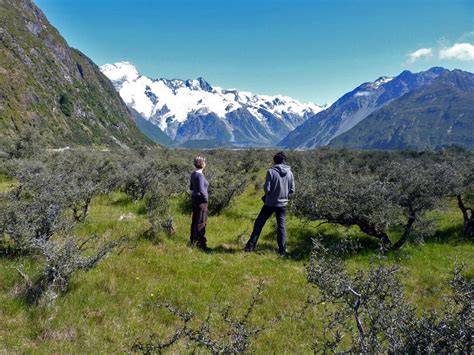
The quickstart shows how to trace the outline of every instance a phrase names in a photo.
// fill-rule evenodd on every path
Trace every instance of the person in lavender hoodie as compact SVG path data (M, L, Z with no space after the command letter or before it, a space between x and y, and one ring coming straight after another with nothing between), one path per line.
M261 232L267 220L275 213L277 222L277 241L279 249L279 255L283 257L286 256L286 208L288 204L289 195L295 193L295 186L294 177L290 167L285 164L287 155L283 152L279 152L273 157L274 165L267 172L264 187L265 194L262 198L264 204L254 224L253 230L244 250L248 252L254 251Z
M205 236L206 228L208 217L208 182L203 173L206 166L205 158L201 156L197 156L194 160L194 165L196 169L191 175L190 180L190 189L192 192L192 219L190 235L190 241L192 245L196 245L202 249L208 250L206 237Z

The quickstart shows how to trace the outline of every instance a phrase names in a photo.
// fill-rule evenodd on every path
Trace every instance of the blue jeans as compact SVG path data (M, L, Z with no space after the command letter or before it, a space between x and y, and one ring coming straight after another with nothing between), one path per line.
M286 253L286 207L273 207L264 205L255 221L252 233L247 245L255 247L261 232L266 222L271 216L274 212L276 214L277 226L277 241L280 255Z

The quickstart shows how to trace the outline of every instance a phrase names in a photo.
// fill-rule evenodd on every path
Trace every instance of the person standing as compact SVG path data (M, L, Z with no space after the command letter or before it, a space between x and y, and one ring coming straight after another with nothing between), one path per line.
M190 180L190 189L192 192L192 217L190 237L190 241L192 245L196 245L204 250L208 249L205 235L208 216L208 182L203 172L206 166L205 158L201 156L197 156L194 160L194 165L196 169L191 175Z
M289 195L295 193L295 186L294 177L290 167L285 164L287 155L283 152L279 152L273 158L274 164L267 172L264 187L265 194L262 198L264 205L255 221L252 233L246 245L244 250L248 252L255 251L256 246L261 232L267 220L275 213L277 222L277 240L280 256L286 256L286 210L288 203Z

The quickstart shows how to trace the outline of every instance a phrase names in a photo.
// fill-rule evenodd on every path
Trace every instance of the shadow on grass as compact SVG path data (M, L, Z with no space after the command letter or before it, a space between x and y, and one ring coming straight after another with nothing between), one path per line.
M422 235L419 233L413 233L410 239L406 244L419 244L420 242L426 244L434 244L455 246L468 243L472 243L472 240L465 236L464 232L464 228L463 224L458 224L440 227L439 227L431 233L427 235ZM396 240L392 240L392 242L396 242ZM401 249L403 250L403 245Z
M116 199L114 199L108 204L111 206L117 207L126 208L130 210L130 207L132 207L133 212L138 215L145 215L147 211L146 212L146 207L144 201L140 200L134 202L127 194Z
M32 255L31 251L28 251L23 249L19 249L12 245L0 242L0 258L4 258L6 259L13 260L22 257Z
M463 224L459 224L455 225L451 225L437 230L430 236L424 238L425 243L449 244L454 245L463 243L467 242L471 242L468 237L465 236L464 232L464 228Z
M318 227L313 224L305 224L298 226L292 226L287 228L288 240L288 246L290 255L290 259L297 260L304 260L310 257L313 246L313 241L316 237L326 248L331 249L340 243L345 234L351 238L355 238L359 247L356 254L370 253L379 249L380 247L379 240L375 238L366 235L356 229L357 228L348 229L344 232L344 227L329 224L325 224Z
M113 199L110 203L111 206L124 207L125 207L133 203L133 202L130 196L126 195L123 195L116 199Z
M210 252L212 253L227 254L235 254L239 252L243 252L242 249L224 246L222 245L220 245L214 248L210 248Z

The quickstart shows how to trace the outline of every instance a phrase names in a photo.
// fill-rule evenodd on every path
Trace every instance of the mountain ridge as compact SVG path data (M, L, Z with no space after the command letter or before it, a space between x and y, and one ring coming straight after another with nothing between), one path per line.
M0 104L0 133L3 142L12 140L26 130L35 129L41 134L48 145L91 144L118 146L150 145L151 141L139 132L128 109L114 89L110 82L90 59L78 50L70 47L58 31L53 27L40 9L31 0L1 0L0 6L0 90L2 97Z
M460 70L444 71L431 83L408 93L371 114L350 130L337 137L330 142L330 146L339 148L358 149L401 149L430 150L453 146L458 146L469 149L474 149L474 74Z
M349 130L367 117L368 115L392 101L409 92L430 82L446 70L440 67L434 67L419 73L413 73L407 70L392 78L382 76L373 82L367 82L360 85L353 90L345 94L335 102L328 109L318 113L311 117L303 124L298 127L279 142L278 146L285 148L300 149L308 149L329 144L330 141L339 135Z
M195 79L151 79L140 74L134 65L129 62L120 62L113 64L106 64L101 67L102 72L110 79L128 106L141 114L143 118L156 125L179 145L189 140L203 139L213 141L217 139L236 146L273 146L285 135L313 114L326 108L311 103L304 104L287 96L255 95L249 92L212 86L202 77ZM217 137L218 132L222 136Z

